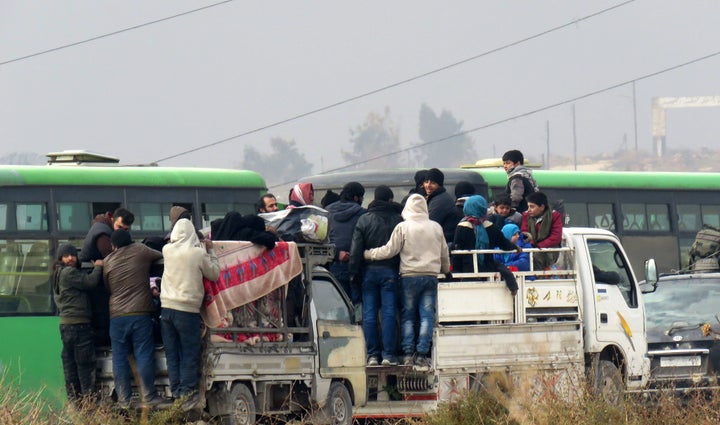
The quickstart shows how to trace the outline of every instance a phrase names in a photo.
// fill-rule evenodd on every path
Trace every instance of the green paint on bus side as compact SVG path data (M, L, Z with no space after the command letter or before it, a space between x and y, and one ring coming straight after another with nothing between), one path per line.
M204 168L154 167L131 167L59 166L0 166L0 186L21 186L26 185L41 186L45 185L60 186L133 186L156 187L235 187L266 189L266 184L261 175L253 171Z
M541 190L545 188L582 189L634 189L651 190L655 189L684 190L715 190L720 188L720 173L682 172L636 172L614 171L583 171L561 170L531 170ZM487 181L490 187L504 187L507 183L507 175L503 169L473 169Z
M5 317L1 318L2 326L2 342L0 342L0 375L5 377L5 384L14 388L18 388L22 394L36 394L42 391L42 398L46 401L58 406L65 402L64 377L61 356L62 344L59 331L59 316L43 316L41 317Z

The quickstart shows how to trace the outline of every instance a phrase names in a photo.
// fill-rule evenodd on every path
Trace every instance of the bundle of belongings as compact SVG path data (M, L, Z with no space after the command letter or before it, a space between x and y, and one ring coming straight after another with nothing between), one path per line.
M691 270L700 271L717 271L719 268L718 258L720 254L720 229L704 224L702 229L698 232L689 252L689 265Z
M262 217L267 225L275 229L280 239L287 241L318 243L328 243L328 217L329 213L323 209L313 205L307 205L287 209L271 213L264 213L258 214L258 217Z
M282 341L282 334L275 332L261 333L262 328L279 328L283 326L282 303L288 284L303 271L297 247L292 243L278 241L277 236L265 230L264 220L254 215L242 216L236 212L226 214L224 219L213 223L211 235L221 271L217 282L204 279L205 297L201 311L201 315L206 325L213 328L231 327L258 329L254 332L229 334L215 337L253 344L261 340L268 341Z

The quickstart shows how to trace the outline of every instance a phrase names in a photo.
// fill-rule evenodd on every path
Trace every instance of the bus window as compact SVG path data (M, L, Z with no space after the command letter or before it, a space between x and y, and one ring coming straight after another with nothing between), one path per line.
M689 265L689 255L691 247L694 241L694 237L686 238L680 237L679 240L680 264L681 269L686 269Z
M231 211L238 211L241 215L254 214L254 205L249 205L233 203L202 203L202 213L203 227L209 227L212 221L216 219L223 219L227 213Z
M621 205L623 220L623 229L633 231L646 231L647 227L645 209L645 204L631 203Z
M569 226L581 227L585 227L590 226L588 215L587 207L588 207L586 203L565 203L565 212L567 220Z
M0 204L0 230L7 230L7 215L8 205L3 203L4 204Z
M61 231L81 231L86 232L90 227L92 223L90 204L86 202L57 202L58 229Z
M16 212L16 220L17 230L23 231L32 230L48 230L46 204L42 203L18 203L15 208Z
M702 205L701 210L702 208L702 217L703 223L717 228L720 227L720 205Z
M683 231L696 231L700 230L701 224L701 213L699 205L689 204L677 204L678 224L678 230Z
M609 203L590 203L588 206L588 214L589 220L588 220L590 227L604 229L612 231L616 231L616 226L613 211L613 205Z
M670 231L669 206L666 204L647 204L647 220L650 231Z
M169 231L169 214L172 203L129 203L129 210L134 213L136 218L133 224L134 229L145 231L157 231L155 232Z

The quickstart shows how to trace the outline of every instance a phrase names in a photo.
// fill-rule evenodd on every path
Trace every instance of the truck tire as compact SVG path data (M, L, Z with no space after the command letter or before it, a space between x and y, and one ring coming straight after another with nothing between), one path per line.
M254 396L247 386L241 383L234 384L230 393L231 409L231 414L226 416L222 416L221 420L223 425L255 425L257 416Z
M348 389L341 382L333 382L330 387L328 398L324 411L326 417L329 418L330 424L337 425L350 425L353 423L352 412L352 401Z
M613 362L606 360L599 360L593 384L593 389L596 396L614 404L620 401L624 386L622 377L619 369Z

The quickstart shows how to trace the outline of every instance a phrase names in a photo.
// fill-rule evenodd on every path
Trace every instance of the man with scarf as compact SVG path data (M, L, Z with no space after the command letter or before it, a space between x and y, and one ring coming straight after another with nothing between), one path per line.
M528 210L523 213L521 231L526 234L527 241L535 248L551 248L560 247L562 239L562 215L558 212L551 209L549 205L547 196L542 192L534 192L527 196ZM549 269L559 256L558 252L550 253L536 253L533 257L533 266L534 270L544 270Z
M285 208L292 208L299 207L307 205L312 205L314 201L314 188L312 183L300 183L293 186L289 193L289 205Z
M501 230L491 222L487 220L487 201L481 195L472 195L466 199L463 208L465 216L456 227L454 239L454 250L474 250L499 248L506 251L514 251L521 252L520 248L505 238ZM516 295L518 287L515 277L507 267L495 261L492 253L479 254L478 265L478 272L498 272L505 282L512 295ZM457 254L452 257L453 271L461 273L474 273L473 259L471 255L465 254Z
M504 153L502 157L503 166L508 176L508 181L505 192L510 196L512 203L512 208L521 213L527 210L527 201L526 199L528 195L539 190L531 171L524 166L524 155L518 150L511 150Z

